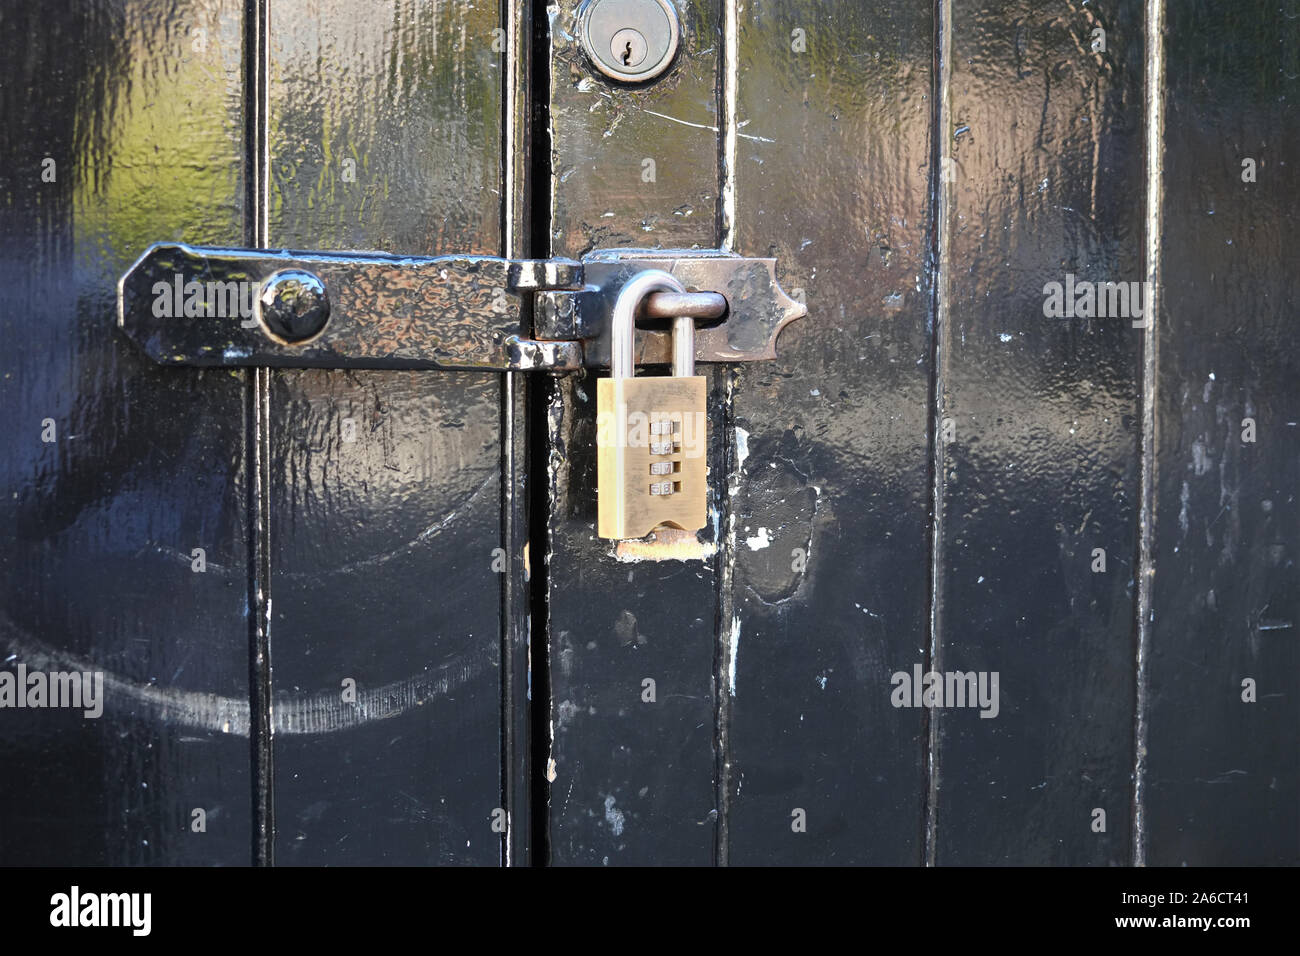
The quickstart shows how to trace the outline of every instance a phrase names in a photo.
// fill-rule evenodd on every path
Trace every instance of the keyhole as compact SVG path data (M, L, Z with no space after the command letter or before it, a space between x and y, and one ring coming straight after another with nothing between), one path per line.
M604 62L613 70L630 73L640 67L646 59L647 49L645 38L636 29L625 28L616 32L610 39L609 54Z

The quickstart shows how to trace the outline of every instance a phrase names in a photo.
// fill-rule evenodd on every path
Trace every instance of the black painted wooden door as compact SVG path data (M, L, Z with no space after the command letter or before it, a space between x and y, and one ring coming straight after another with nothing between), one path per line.
M522 200L508 165L524 118L507 110L519 38L516 6L430 1L79 0L73 3L4 3L3 289L5 440L3 655L9 666L105 673L104 714L4 710L0 861L7 863L499 864L525 845L511 796L514 736L503 732L527 688L510 670L526 664L518 477L521 391L503 375L297 370L263 372L158 368L113 329L115 280L151 241L285 248L517 254Z
M592 537L592 385L560 378L550 398L549 539L549 850L552 863L1188 864L1300 862L1300 695L1297 477L1296 225L1300 22L1279 3L1107 0L1098 3L728 0L682 3L685 47L671 74L648 89L613 88L592 73L573 42L575 2L562 0L550 19L551 251L569 255L605 246L721 247L776 258L783 287L802 291L810 314L783 332L776 363L712 368L711 526L684 559L656 561L657 547L615 547ZM1150 283L1143 314L1050 316L1051 284ZM985 679L987 706L928 706L903 685L932 672Z
M577 42L576 4L442 0L6 0L0 4L0 389L7 426L0 441L0 670L103 674L102 711L0 707L0 864L1300 863L1300 662L1297 658L1297 351L1288 334L1294 318L1300 20L1278 3L1141 0L1062 2L678 0L683 45L670 71L647 86L619 87L592 70ZM595 248L719 248L777 259L780 280L810 311L781 336L776 362L704 367L710 382L710 525L696 537L614 545L595 537L594 375L160 369L113 329L115 281L148 243L577 257ZM1121 315L1052 314L1052 283L1074 290L1138 283ZM973 699L923 698L928 673L971 675Z

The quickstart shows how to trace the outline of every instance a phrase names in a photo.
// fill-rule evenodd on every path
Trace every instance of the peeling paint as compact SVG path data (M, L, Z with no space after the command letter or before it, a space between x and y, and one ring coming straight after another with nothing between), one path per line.
M736 462L737 471L742 470L749 455L748 442L750 433L742 427L735 426Z
M738 616L733 615L730 628L724 635L724 645L727 650L727 694L734 698L736 694L736 673L741 627Z
M604 801L604 812L605 822L610 828L614 836L622 836L625 825L625 814L615 806L615 796L607 795Z
M717 549L716 542L700 540L696 532L667 528L661 528L645 539L636 539L620 541L615 544L613 555L619 563L637 563L645 561L659 561L674 560L683 561L706 560L714 555Z

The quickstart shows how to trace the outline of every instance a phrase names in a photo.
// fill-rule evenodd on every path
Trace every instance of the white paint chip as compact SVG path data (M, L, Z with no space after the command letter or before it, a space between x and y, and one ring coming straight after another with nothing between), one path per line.
M749 432L738 426L735 429L735 436L737 452L737 466L738 470L742 468L749 454L748 444Z
M734 698L736 694L736 670L739 647L741 628L738 617L733 615L730 639L730 657L728 663L728 676L727 681L729 696Z
M615 796L609 795L605 797L604 805L605 809L605 821L609 825L614 836L621 836L623 832L625 823L625 818L623 812L615 807Z

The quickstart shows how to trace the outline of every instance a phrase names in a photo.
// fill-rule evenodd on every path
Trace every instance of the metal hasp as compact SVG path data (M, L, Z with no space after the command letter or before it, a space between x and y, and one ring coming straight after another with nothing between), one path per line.
M774 259L749 259L715 251L598 251L582 259L516 260L482 256L406 257L372 253L328 253L207 248L172 243L152 245L118 282L118 325L156 361L173 366L387 368L558 372L609 365L609 317L621 286L644 269L661 269L676 278L687 293L662 292L646 297L639 317L645 320L684 317L715 322L696 331L694 359L698 362L741 362L774 359L776 338L783 326L807 313L776 284ZM671 330L637 329L633 360L638 364L668 363L672 357Z
M118 283L118 325L157 362L177 365L354 368L481 369L577 368L582 366L582 349L577 342L532 342L523 335L523 297L541 289L582 289L582 265L574 260L516 260L470 256L420 258L367 254L259 251L158 244L149 248ZM294 342L281 329L286 322L310 322L310 315L288 318L293 307L325 313L319 328L303 340ZM313 284L310 307L296 291L292 303L284 300L291 278L300 291Z
M722 323L697 325L694 344L695 360L701 363L751 362L776 359L776 341L783 327L807 314L806 306L787 295L776 280L776 259L738 257L712 250L609 250L594 252L583 258L584 285L581 291L564 293L539 292L535 320L540 338L577 338L584 342L584 363L589 367L607 367L610 363L611 337L607 326L620 289L634 274L647 269L663 270L681 282L688 289L721 293L728 305ZM673 356L672 330L638 328L633 359L635 365L670 364ZM656 293L647 303L667 302L670 293ZM694 315L687 310L661 312L663 317Z

